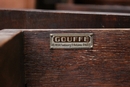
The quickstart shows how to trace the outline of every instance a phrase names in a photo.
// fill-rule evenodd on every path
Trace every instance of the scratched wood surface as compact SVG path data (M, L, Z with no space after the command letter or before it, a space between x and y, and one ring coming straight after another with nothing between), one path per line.
M130 34L130 30L126 29L122 30L99 30L92 30L87 30L38 30L24 31L24 43L25 65L25 75L26 79L27 87L130 87ZM50 50L50 41L49 37L50 33L87 33L89 32L94 34L94 47L91 49L82 49L78 50L74 49L64 50L66 49L54 50Z
M1 30L0 33L0 87L24 87L24 71L23 66L24 68L23 59L24 61L23 56L23 40L22 36L23 37L22 33L19 32L21 31L15 30Z
M20 29L18 28L27 29L45 29L47 28L52 29L57 28L55 29L70 28L129 28L130 26L130 14L124 13L125 14L119 13L114 13L104 12L106 13L98 12L79 12L71 11L58 11L34 10L7 10L1 9L0 12L0 29L6 29L4 28L15 29Z

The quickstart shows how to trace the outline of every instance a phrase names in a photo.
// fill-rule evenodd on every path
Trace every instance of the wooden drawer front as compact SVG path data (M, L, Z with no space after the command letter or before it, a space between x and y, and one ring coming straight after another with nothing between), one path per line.
M25 75L27 86L28 87L91 87L130 87L130 34L130 30L128 29L116 29L118 30L107 29L101 30L103 29L90 29L86 30L86 29L82 30L78 29L72 30L57 30L53 29L55 30L40 30L24 31L24 41L25 67ZM50 34L52 33L93 33L93 40L94 44L93 48L89 49L50 49Z

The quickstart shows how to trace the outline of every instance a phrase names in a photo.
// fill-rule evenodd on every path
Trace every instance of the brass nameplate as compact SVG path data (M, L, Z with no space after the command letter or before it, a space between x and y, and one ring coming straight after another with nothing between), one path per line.
M75 49L88 48L93 48L93 33L52 33L54 34L50 34L50 48L53 49L62 49L60 48L65 49L73 49L77 48Z

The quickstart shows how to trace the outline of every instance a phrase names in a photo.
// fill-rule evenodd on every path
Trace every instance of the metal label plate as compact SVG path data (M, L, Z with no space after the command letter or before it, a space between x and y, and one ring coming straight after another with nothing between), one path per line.
M50 34L50 48L53 49L78 49L89 48L93 48L93 33L52 33L54 34Z

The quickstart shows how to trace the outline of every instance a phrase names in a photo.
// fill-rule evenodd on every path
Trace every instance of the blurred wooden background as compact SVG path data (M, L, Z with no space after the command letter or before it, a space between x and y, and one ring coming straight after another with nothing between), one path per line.
M35 8L35 6L36 0L0 0L0 8L6 8L17 9L15 8L20 9L31 9Z
M0 8L9 8L24 9L36 9L34 8L41 9L57 9L57 3L63 3L67 5L65 6L66 8L68 3L70 5L71 3L72 7L74 5L80 4L80 6L83 5L116 5L129 6L130 4L130 0L0 0Z
M88 4L92 4L105 5L103 4L108 5L130 5L130 0L67 0L69 1L73 1L75 3Z

